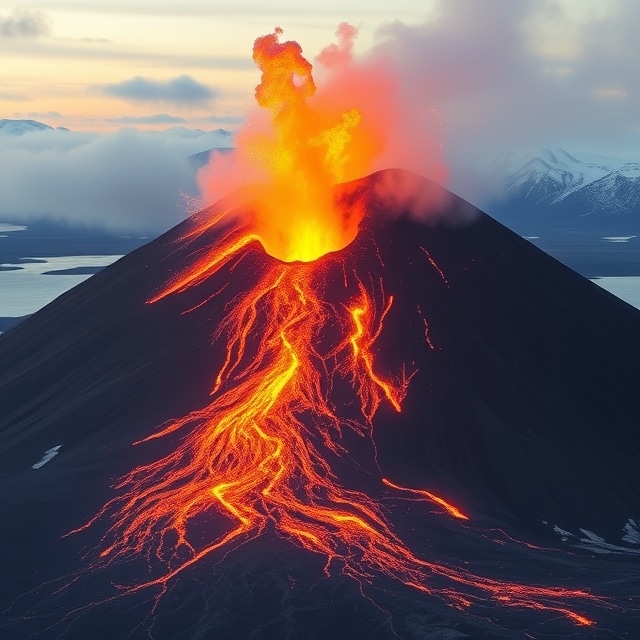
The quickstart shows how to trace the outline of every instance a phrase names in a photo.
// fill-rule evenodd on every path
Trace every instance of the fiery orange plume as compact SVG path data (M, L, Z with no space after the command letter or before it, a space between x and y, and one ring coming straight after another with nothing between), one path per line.
M238 155L261 173L254 223L256 233L269 254L283 261L312 261L329 252L342 249L355 238L361 214L347 216L333 202L332 187L347 178L350 148L354 143L353 132L360 122L360 112L351 107L330 123L311 107L310 100L316 91L311 64L303 57L300 45L295 41L279 42L283 31L278 28L273 33L256 39L252 56L262 73L261 82L256 89L256 100L268 115L268 127L258 132L251 127L238 137Z
M398 89L388 62L374 58L356 61L353 56L353 42L357 34L356 28L343 22L337 30L338 43L326 47L317 58L319 85L312 76L313 66L302 54L301 46L295 41L281 42L282 28L255 40L252 57L261 71L261 81L254 91L258 106L235 137L235 148L231 154L213 154L209 164L199 173L198 180L204 203L215 202L235 189L253 183L255 191L252 225L254 231L269 254L283 261L312 261L327 253L345 248L355 237L363 214L360 210L344 210L337 206L333 196L333 187L338 183L360 178L378 169L390 166L405 168L440 181L445 177L441 155L441 124L438 120L435 134L425 123L424 113L417 122L405 122ZM393 191L393 197L428 203L433 197L417 197L405 184L394 184L386 186Z
M324 127L318 114L309 106L308 99L317 91L311 74L312 66L302 55L300 44L292 41L278 42L283 30L277 28L273 34L260 37L255 42L252 57L262 71L262 81L256 89L256 98L259 105L267 110L273 127L273 134L260 141L252 140L252 146L270 177L270 181L262 195L263 210L258 213L257 231L268 253L284 261L312 261L328 252L341 249L352 241L357 232L358 219L346 225L341 211L336 208L332 198L332 187L344 178L344 169L351 140L351 132L359 123L360 115L356 108L344 113L340 121L328 128Z

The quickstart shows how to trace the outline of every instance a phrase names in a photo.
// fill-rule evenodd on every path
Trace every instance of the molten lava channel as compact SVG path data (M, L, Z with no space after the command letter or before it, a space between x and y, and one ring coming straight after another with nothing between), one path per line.
M330 461L345 457L343 432L348 429L372 440L372 421L383 402L399 413L413 374L402 371L388 377L375 370L375 343L394 298L385 294L383 279L346 272L343 285L350 304L336 305L326 302L325 261L286 263L271 259L259 279L236 299L212 337L216 344L224 345L225 360L211 383L210 403L168 423L141 442L162 438L179 431L185 435L175 450L165 457L132 470L116 484L118 493L85 528L104 516L112 523L103 540L100 563L106 565L141 554L159 559L164 568L160 576L126 588L127 592L157 586L163 594L171 580L204 557L229 550L260 536L270 524L279 535L301 548L325 556L327 576L335 569L363 583L371 582L376 574L389 576L417 590L441 597L461 608L488 597L505 606L556 612L581 625L593 622L566 606L567 599L598 600L583 590L523 585L485 578L463 569L433 562L415 555L393 530L378 502L366 493L343 486ZM174 278L149 301L155 304L194 287L257 247L258 237L232 227L211 252ZM386 487L428 500L454 519L467 520L466 514L431 492L403 487L381 478ZM334 386L348 382L358 407L359 418L344 417L332 397ZM202 541L202 519L212 524L210 539ZM436 580L449 582L451 586L433 586ZM340 261L340 253L328 258Z

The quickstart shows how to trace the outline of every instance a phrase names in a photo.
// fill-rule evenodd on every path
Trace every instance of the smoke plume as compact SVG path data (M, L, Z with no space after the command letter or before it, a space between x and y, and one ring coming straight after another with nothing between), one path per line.
M383 52L375 50L358 59L353 52L357 28L342 22L336 31L337 41L322 50L312 66L302 55L300 45L294 41L279 42L283 30L277 29L273 35L258 38L254 47L254 59L263 71L263 80L256 90L257 103L264 109L256 107L236 137L236 150L232 155L215 157L199 174L198 181L205 203L210 203L248 182L268 185L280 182L284 189L278 189L279 206L293 211L297 205L283 196L303 186L314 202L325 199L335 184L360 178L376 170L390 167L410 170L441 184L446 181L448 173L443 160L442 126L437 112L427 105L407 103L398 82L392 59ZM425 194L423 182L403 180L393 184L388 180L379 183L380 195L397 209L408 209L414 216L425 218L440 210L445 191L435 185ZM280 61L271 69L265 69L263 48L268 45L271 49L279 48ZM283 59L292 62L285 73ZM283 99L283 84L288 97ZM414 191L419 183L421 192ZM298 205L309 204L299 200Z

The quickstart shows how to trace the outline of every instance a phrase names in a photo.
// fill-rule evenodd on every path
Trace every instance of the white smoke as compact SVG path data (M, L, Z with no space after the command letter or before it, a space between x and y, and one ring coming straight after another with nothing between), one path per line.
M62 220L66 222L100 227L111 230L149 233L163 231L182 220L189 212L186 196L198 195L195 180L196 166L189 156L215 146L229 144L229 140L214 133L208 134L176 129L161 133L143 133L130 129L107 135L77 133L61 130L38 131L20 136L0 138L0 219L15 222L23 222L43 218Z

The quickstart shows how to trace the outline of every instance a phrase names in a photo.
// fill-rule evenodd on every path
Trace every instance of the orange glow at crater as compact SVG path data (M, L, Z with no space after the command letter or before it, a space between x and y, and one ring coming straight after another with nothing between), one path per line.
M337 30L338 44L329 45L318 56L314 67L302 54L301 46L296 41L281 41L282 28L256 39L252 56L261 72L261 80L255 91L257 106L234 137L234 149L229 153L211 153L208 165L197 174L203 206L217 201L239 188L250 184L254 194L250 219L252 228L269 254L285 262L314 260L327 253L342 250L356 237L363 212L358 210L345 211L334 200L333 188L336 184L358 179L378 169L393 167L408 169L442 184L447 174L442 158L442 123L434 110L407 118L408 105L400 105L400 94L388 60L373 57L357 61L353 55L353 42L357 35L356 27L342 23ZM412 186L394 183L379 188L392 191L392 199L420 203L433 201L435 196L413 193ZM428 216L429 211L415 211L417 217Z
M256 89L256 98L259 105L268 111L273 130L272 134L247 140L270 179L261 194L261 206L256 222L257 229L267 253L284 261L312 261L329 252L341 249L355 238L359 219L347 221L332 200L332 187L344 179L352 130L359 125L360 115L356 108L344 113L339 122L326 128L319 114L312 109L307 100L317 91L311 74L312 66L302 55L300 45L294 41L278 42L282 29L276 29L274 33L258 38L254 45L253 57L262 72L262 82Z
M249 129L238 136L236 153L260 172L253 225L267 253L285 262L314 260L327 253L345 248L355 237L362 214L346 216L333 200L333 186L362 172L362 167L353 167L353 154L357 152L358 139L354 134L361 121L360 112L354 107L336 115L314 108L310 101L316 91L311 64L303 57L300 45L293 41L279 42L283 31L277 27L273 34L260 37L254 43L253 58L263 74L255 93L257 102L269 119L260 130Z

